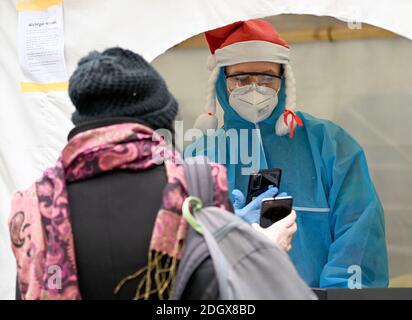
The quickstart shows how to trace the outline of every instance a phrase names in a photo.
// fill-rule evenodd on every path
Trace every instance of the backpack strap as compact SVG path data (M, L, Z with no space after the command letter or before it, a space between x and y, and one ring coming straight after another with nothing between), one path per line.
M210 257L208 246L203 236L192 227L189 228L185 242L185 246L182 257L180 261L171 298L174 300L181 299L182 296L191 277L203 262ZM206 157L200 156L188 159L183 163L184 167L185 178L187 183L189 196L199 197L202 201L203 205L213 205L213 180L211 174L211 169Z
M179 265L175 280L171 297L172 300L177 300L181 299L184 292L188 284L190 279L202 263L208 258L210 258L210 254L206 243L202 235L201 235L196 231L192 228L189 227L185 242L185 248L181 259Z
M189 197L198 197L202 202L202 207L204 208L213 206L213 197L214 185L210 166L206 157L202 156L198 156L196 157L187 159L184 164L185 174L186 180L188 184ZM192 227L196 229L197 233L199 234L197 227L201 227L202 238L205 242L207 244L208 252L213 252L212 258L215 270L215 274L218 281L219 291L219 295L221 299L229 299L230 297L228 285L228 275L226 271L228 270L227 262L221 251L217 242L214 237L207 228L203 228L199 221L190 216L195 221L193 222L188 221ZM202 211L197 212L197 217L201 219Z
M214 188L212 176L211 172L211 168L206 157L202 156L199 156L187 159L186 159L184 163L185 176L188 186L188 191L190 196L194 196L200 198L204 207L213 205L213 194Z

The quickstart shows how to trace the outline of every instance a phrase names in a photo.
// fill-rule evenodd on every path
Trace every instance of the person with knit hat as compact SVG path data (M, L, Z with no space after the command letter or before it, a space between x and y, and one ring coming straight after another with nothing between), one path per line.
M69 134L69 139L54 167L48 169L28 190L16 192L13 197L9 224L12 247L17 262L18 282L18 299L170 299L178 265L182 255L182 246L187 234L188 224L182 215L182 204L188 193L180 153L168 147L154 129L171 128L177 111L177 104L160 75L139 54L120 48L111 48L101 52L93 52L81 59L69 82L69 95L76 109L72 117L75 127ZM183 293L182 299L214 299L218 297L217 283L210 257L194 270L193 277ZM218 164L211 164L214 187L213 204L228 210L232 208L227 192L225 167ZM159 164L154 154L163 152L164 163Z
M145 123L153 129L166 128L171 129L178 110L178 106L176 100L169 92L165 82L153 67L139 55L129 50L124 50L120 48L110 48L101 53L94 51L79 61L78 67L71 76L69 83L69 96L76 109L72 116L72 120L75 125L80 125L87 122L116 117L130 117Z
M237 214L250 223L258 223L259 212L242 212L248 188L250 170L282 168L281 191L293 196L297 220L298 230L293 239L290 256L300 274L311 287L388 287L388 268L383 209L369 174L366 158L361 146L343 129L329 121L316 118L304 112L296 111L296 85L290 61L290 48L269 22L259 19L238 22L206 32L205 36L211 52L207 64L211 72L208 86L205 110L194 125L205 134L185 149L185 157L204 154L214 161L226 164L229 188ZM217 104L223 109L223 125L219 130L216 114Z

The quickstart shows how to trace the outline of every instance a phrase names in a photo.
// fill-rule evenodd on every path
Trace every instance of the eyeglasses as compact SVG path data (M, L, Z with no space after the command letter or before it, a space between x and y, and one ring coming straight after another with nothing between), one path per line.
M271 88L275 88L277 84L282 78L282 76L272 74L253 72L248 73L241 73L230 75L225 75L226 80L227 84L227 88L231 91L237 88L255 83L260 86L270 87Z

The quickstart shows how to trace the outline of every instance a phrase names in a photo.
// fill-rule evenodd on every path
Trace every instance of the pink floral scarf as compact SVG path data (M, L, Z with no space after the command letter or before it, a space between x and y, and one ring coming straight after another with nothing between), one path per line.
M142 125L134 123L123 123L90 130L78 134L72 138L64 149L54 168L47 169L41 178L25 191L15 193L12 200L12 208L9 224L13 252L16 258L19 284L22 299L81 299L78 282L75 252L66 182L90 178L106 171L126 169L133 170L145 170L160 163L163 158L169 182L165 186L161 207L157 215L148 252L148 265L140 269L136 273L125 278L114 291L119 290L123 283L131 279L139 279L135 299L148 298L153 294L157 294L158 298L168 298L172 287L187 229L187 222L182 218L181 208L184 200L187 196L187 188L180 154L167 148L163 140L152 130ZM215 185L214 194L214 205L224 208L229 208L225 167L212 163L212 173Z

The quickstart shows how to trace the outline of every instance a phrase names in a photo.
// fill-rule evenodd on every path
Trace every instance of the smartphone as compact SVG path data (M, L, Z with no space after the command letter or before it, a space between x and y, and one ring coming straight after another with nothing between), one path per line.
M281 173L281 169L277 168L271 169L264 169L260 170L256 173L252 174L249 179L248 193L246 203L248 203L261 194L267 190L269 186L273 186L279 189L280 185Z
M260 221L260 227L266 228L289 215L292 209L293 205L293 196L281 196L279 197L271 198L267 198L263 199L261 204Z

